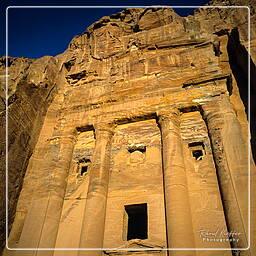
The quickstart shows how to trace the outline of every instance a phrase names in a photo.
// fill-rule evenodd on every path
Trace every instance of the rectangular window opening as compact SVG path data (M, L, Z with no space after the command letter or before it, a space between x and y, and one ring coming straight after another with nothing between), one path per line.
M192 151L193 157L197 160L202 160L203 155L203 151L201 150L194 150Z
M202 160L205 155L205 147L203 142L191 142L193 143L189 143L188 145L191 151L192 155L196 161L198 161Z
M144 203L142 204L126 205L125 208L128 217L127 226L127 240L136 239L147 239L148 237L148 220L147 209L147 205L148 204Z
M85 158L82 158L77 161L78 167L78 173L80 173L80 176L85 176L87 174L89 166L91 165L91 162L89 158L83 157Z

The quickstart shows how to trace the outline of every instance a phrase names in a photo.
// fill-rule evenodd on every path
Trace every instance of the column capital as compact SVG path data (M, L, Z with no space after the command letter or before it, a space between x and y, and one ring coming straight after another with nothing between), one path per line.
M179 129L179 125L180 121L179 116L180 118L180 112L179 110L175 108L171 108L166 110L160 111L157 113L158 121L160 128L162 131L165 130L175 130Z
M208 121L213 120L215 120L221 118L225 118L228 116L226 115L232 116L236 116L236 113L232 104L230 101L229 96L225 95L223 95L217 99L213 101L205 102L205 103L201 105L203 112L202 114L204 118L208 120Z
M116 124L112 122L113 123L105 122L101 122L94 124L94 126L96 137L98 136L96 135L104 134L108 133L110 135L114 135L114 131L117 125Z
M74 134L60 134L58 135L52 136L46 140L50 144L58 144L69 143L74 144L76 142L77 138L78 137ZM36 151L34 153L38 154L38 150L34 150Z
M59 136L61 144L62 143L70 143L74 144L76 142L77 138L77 134L75 129L71 128L67 129L66 129L61 132Z
M180 114L180 111L176 108L169 108L171 109L166 109L158 111L157 114L159 121L171 120L179 118Z
M77 139L75 134L68 134L60 136L60 140L63 141L69 141L74 143L74 141L75 143Z

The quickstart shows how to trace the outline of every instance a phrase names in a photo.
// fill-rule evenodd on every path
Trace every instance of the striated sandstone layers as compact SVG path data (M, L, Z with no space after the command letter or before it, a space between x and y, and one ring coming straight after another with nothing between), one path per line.
M180 17L172 9L160 8L138 9L133 8L101 19L89 27L84 34L74 38L65 52L61 55L33 60L22 58L8 58L8 69L9 99L8 103L9 201L9 244L9 248L107 248L103 251L66 251L65 255L149 255L167 255L161 248L246 248L248 244L248 162L251 164L251 180L255 182L255 171L252 159L248 161L248 157L247 86L247 53L249 46L247 26L248 22L247 9L198 9L194 16ZM168 255L200 256L232 255L230 250L214 251L169 251ZM251 7L251 25L255 24L255 10L252 1L215 1L210 5L247 5ZM143 215L147 223L144 231L130 232L132 216ZM233 252L240 256L255 255L255 219L251 224L251 249ZM253 29L251 35L251 71L255 72L255 59L256 35ZM22 251L23 255L63 255L63 251L28 251ZM1 134L1 176L4 180L5 163L4 158L5 130ZM221 235L229 231L240 232L239 238L231 241L220 241ZM1 100L1 125L5 122L5 103ZM251 75L251 96L255 95L255 77ZM218 240L206 240L214 237L204 232L215 232L219 229ZM19 251L5 250L4 255L22 255ZM1 58L1 71L5 72L5 58ZM143 249L156 248L149 251L133 252L137 248ZM255 202L251 202L251 213L255 213ZM1 218L1 229L4 230L4 218ZM252 137L255 124L252 119ZM256 184L252 181L252 194ZM252 150L256 145L252 139ZM4 90L0 97L4 100ZM4 217L4 206L1 213Z

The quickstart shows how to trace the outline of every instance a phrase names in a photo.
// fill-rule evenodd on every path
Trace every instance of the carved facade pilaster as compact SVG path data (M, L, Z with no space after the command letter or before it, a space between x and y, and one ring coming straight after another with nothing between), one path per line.
M106 123L100 123L94 126L95 129L96 143L92 160L91 172L85 210L83 219L83 223L80 240L80 248L102 248L103 246L105 223L106 208L109 178L111 140L114 134L115 125ZM102 254L102 250L95 250L90 252L90 256L98 256ZM79 251L79 256L83 256L88 255L88 251Z
M32 201L25 220L18 246L20 248L54 248L56 240L62 209L66 186L66 181L72 157L75 140L75 135L73 131L63 134L53 143L49 142L49 146L45 155L45 161L42 166L38 165L38 172L40 175L37 187L34 193ZM28 256L37 255L44 256L52 256L54 251L37 251L29 250L21 252L24 255ZM15 255L21 255L18 250Z
M158 118L158 124L159 122L162 138L162 155L163 161L164 183L165 200L166 214L167 230L168 248L195 248L190 206L189 199L186 173L184 163L182 145L182 140L180 134L180 123L179 112L177 109L173 109L166 113L159 113ZM174 256L178 255L189 256L195 255L194 251L179 251L173 250L168 252L170 256Z
M239 239L232 241L232 248L246 248L248 244L248 172L249 168L248 163L248 142L244 140L241 126L237 118L236 114L228 96L224 95L214 101L202 104L203 114L208 130L209 136L211 140L212 147L218 178L220 188L222 196L222 200L229 232L240 232ZM243 251L240 255L244 255Z

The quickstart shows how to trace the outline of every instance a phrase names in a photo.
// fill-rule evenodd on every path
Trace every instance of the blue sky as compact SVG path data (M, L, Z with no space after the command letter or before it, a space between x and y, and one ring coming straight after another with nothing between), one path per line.
M22 56L32 58L36 58L47 55L53 56L62 53L67 47L71 39L76 35L83 33L89 25L96 21L101 17L115 13L122 10L122 8L96 8L92 9L84 8L70 8L66 9L60 8L10 8L8 11L8 55L14 57L18 57ZM184 6L193 5L198 6L203 5L209 1L207 0L150 0L146 1L140 0L121 0L123 1L111 0L106 1L100 0L43 0L2 0L0 6L0 29L1 33L0 46L0 56L5 55L5 10L7 6L62 6L93 6L149 6L153 5ZM182 16L186 16L193 13L193 9L176 9L176 12Z

